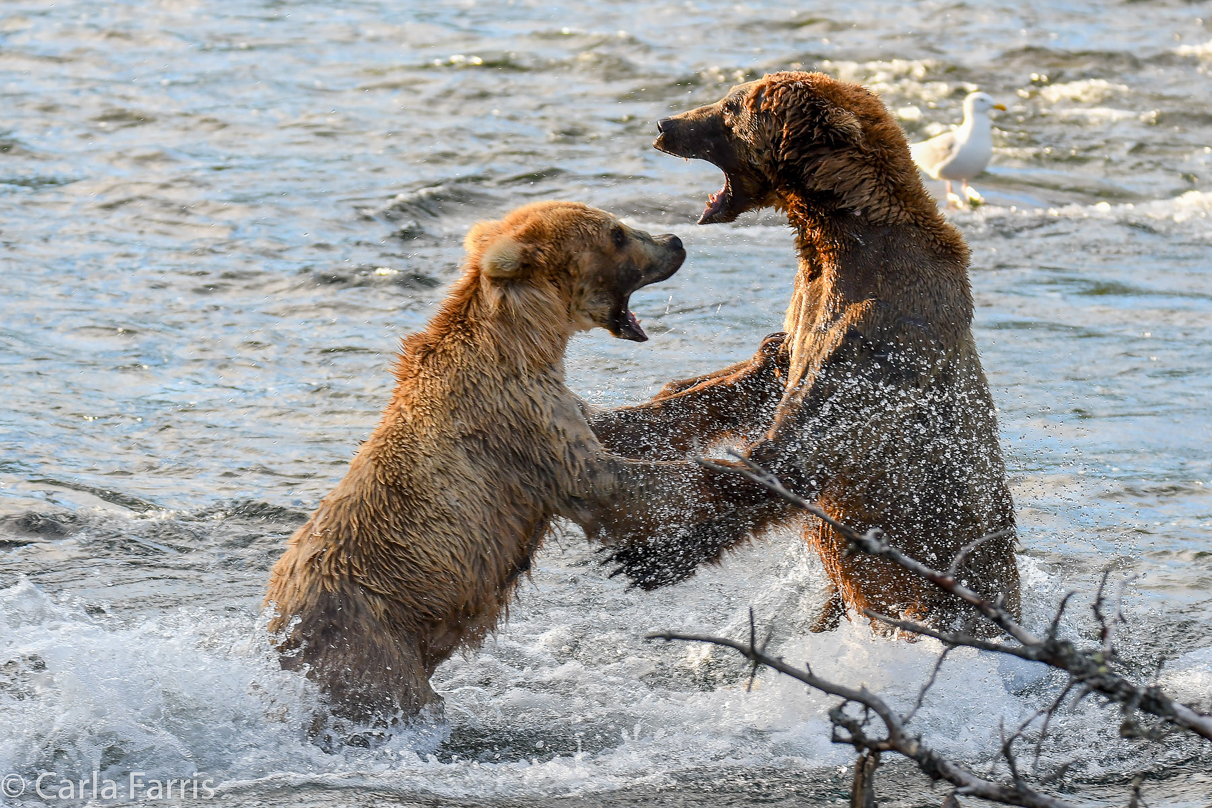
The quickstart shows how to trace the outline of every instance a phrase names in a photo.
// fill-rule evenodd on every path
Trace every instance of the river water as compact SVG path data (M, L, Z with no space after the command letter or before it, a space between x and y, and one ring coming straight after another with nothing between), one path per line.
M571 386L601 405L640 401L664 382L743 358L781 322L795 267L790 234L774 215L750 215L727 227L692 224L720 174L651 150L655 119L719 97L732 83L793 66L821 70L874 87L916 140L956 122L964 93L983 88L1010 108L996 118L994 164L976 183L989 204L951 215L972 245L977 337L996 399L1020 522L1027 622L1041 628L1065 590L1079 591L1068 632L1091 638L1089 602L1102 568L1126 579L1121 646L1139 673L1208 708L1212 696L1212 3L946 2L816 4L622 1L608 4L335 2L5 2L0 20L0 363L0 770L30 784L10 805L81 802L60 783L99 775L127 789L130 779L209 778L222 805L834 805L846 797L851 753L828 742L828 700L768 674L748 693L738 660L702 649L644 642L645 632L670 628L741 636L752 605L780 655L910 704L940 648L875 638L857 622L818 636L806 632L821 602L821 567L793 536L768 536L684 584L646 595L607 578L587 542L571 529L547 544L503 627L482 649L451 660L434 677L450 721L444 732L398 736L373 749L320 750L301 729L317 696L305 681L276 669L258 611L268 569L289 534L335 482L387 399L398 338L422 326L458 269L461 236L472 222L537 198L580 199L686 241L690 258L676 277L632 298L652 341L637 346L596 331L576 340L568 359ZM1118 715L1090 700L1062 712L1039 760L1041 773L1068 763L1066 797L1120 803L1133 773L1144 772L1150 805L1212 806L1207 744L1117 740ZM1056 679L967 652L951 655L914 725L937 748L988 772L997 759L1000 720L1010 727L1056 693ZM890 765L882 795L890 805L938 806L947 792L902 766Z

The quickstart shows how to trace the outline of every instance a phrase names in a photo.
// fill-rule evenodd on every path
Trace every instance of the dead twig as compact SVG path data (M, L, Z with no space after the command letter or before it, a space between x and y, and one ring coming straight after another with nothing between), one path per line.
M1115 661L1113 634L1115 625L1123 620L1119 602L1122 598L1122 586L1112 616L1104 615L1104 592L1109 572L1103 576L1093 608L1100 625L1100 650L1092 652L1079 649L1073 643L1058 637L1059 623L1070 596L1063 598L1047 635L1041 639L1029 631L996 601L989 601L958 581L953 573L936 570L905 554L890 544L883 532L877 528L861 533L834 519L817 505L790 492L777 477L738 453L730 452L737 464L703 463L715 469L741 474L825 522L859 551L888 560L925 579L967 603L996 625L1019 645L985 641L969 636L940 631L914 622L895 619L867 611L869 616L901 629L933 637L949 645L961 645L1015 656L1066 671L1075 682L1082 685L1083 693L1094 692L1113 702L1151 714L1174 726L1212 741L1212 715L1203 714L1175 700L1155 685L1142 686L1113 671L1111 666Z
M1044 712L1044 718L1034 751L1033 770L1038 771L1040 758L1044 741L1047 737L1047 732L1053 716L1062 705L1065 699L1071 691L1075 683L1071 678L1061 692L1052 703Z
M905 716L904 720L906 724L910 722L924 703L925 696L929 690L934 684L938 674L949 653L953 650L954 646L944 646L943 650L937 660L927 681L920 690L913 706L909 713Z
M1007 536L1012 534L1013 530L1007 528L987 534L963 546L955 556L949 566L946 574L950 576L955 576L964 559L973 551L983 544L991 540Z
M1077 808L1073 804L1039 792L1018 778L1011 786L979 777L967 768L949 760L923 743L920 737L907 732L903 718L880 697L861 686L857 689L827 680L814 674L808 664L801 670L758 649L752 641L745 643L713 636L660 632L647 635L647 639L706 643L732 649L738 652L753 665L768 667L824 693L842 698L843 702L830 711L834 742L852 745L860 753L851 805L857 808L875 804L871 778L881 752L895 752L913 760L921 771L936 780L945 780L957 787L954 793L1027 808ZM848 703L858 704L877 716L884 726L884 738L873 738L867 734L863 722L847 713L845 708Z

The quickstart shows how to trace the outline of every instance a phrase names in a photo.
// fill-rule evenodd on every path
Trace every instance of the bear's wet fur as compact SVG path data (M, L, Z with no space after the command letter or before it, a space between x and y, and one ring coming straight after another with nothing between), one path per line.
M1013 615L1020 612L1019 574L1014 552L1015 524L992 399L972 334L973 303L968 276L969 251L958 230L945 220L922 184L902 131L874 93L819 73L786 72L737 86L718 102L661 121L655 147L672 155L709 161L725 172L725 187L711 196L699 223L730 222L746 211L772 206L785 213L795 233L799 264L783 333L770 336L752 359L713 374L668 384L650 403L596 414L591 422L605 446L633 457L678 459L725 440L741 442L743 454L778 475L793 492L815 501L837 520L859 531L881 527L894 545L931 566L945 570L962 548L986 536L958 566L958 577L988 598L1001 597ZM763 528L804 518L772 493L730 486L708 500L704 518L661 536L616 535L618 568L645 589L674 583ZM848 608L948 625L973 619L971 611L927 582L884 560L849 552L845 540L814 518L806 520L805 537L818 550L829 577L831 596L816 628L830 629ZM716 517L724 500L732 503L724 518ZM968 627L987 634L991 627L980 623Z
M503 619L516 586L558 514L588 526L622 519L622 530L650 531L652 475L676 474L678 464L647 464L609 455L600 446L586 420L582 404L564 384L563 352L573 333L601 326L620 338L647 339L627 304L632 291L673 275L686 255L677 236L652 236L624 225L608 213L575 203L545 201L520 208L499 221L480 222L467 234L465 269L424 331L406 338L396 370L397 387L377 427L361 447L344 478L293 537L272 570L266 602L275 613L270 624L285 668L305 670L327 695L333 715L375 725L390 724L441 704L428 682L436 667L459 649L473 647Z

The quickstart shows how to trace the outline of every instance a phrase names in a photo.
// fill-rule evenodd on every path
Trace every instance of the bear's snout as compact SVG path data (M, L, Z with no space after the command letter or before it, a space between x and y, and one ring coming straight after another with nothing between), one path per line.
M685 253L684 246L680 238L674 234L663 234L653 238L659 245L668 249L676 253Z
M695 158L699 156L694 150L696 142L701 138L697 136L695 122L685 120L699 110L695 110L690 113L660 119L657 123L658 136L652 145L659 150L677 156L688 158Z
M686 251L680 238L674 234L663 234L650 238L657 249L655 255L650 253L652 263L642 274L637 289L647 285L665 280L670 277L680 268L686 257Z

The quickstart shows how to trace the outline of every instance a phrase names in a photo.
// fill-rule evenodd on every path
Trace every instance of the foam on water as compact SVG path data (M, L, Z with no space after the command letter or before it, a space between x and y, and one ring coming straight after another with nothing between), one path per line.
M944 63L933 59L918 60L898 59L861 62L827 59L821 61L817 68L840 79L863 84L881 96L905 99L933 104L954 95L954 89L947 81L929 80L943 71Z
M994 205L984 205L965 215L977 220L988 220L1000 218L1027 220L1047 219L1052 218L1101 222L1124 225L1148 223L1163 227L1178 225L1169 229L1198 238L1212 238L1212 230L1208 226L1208 221L1212 216L1212 192L1189 191L1175 198L1132 203L1113 204L1104 201L1089 205L1075 204L1042 208L1023 208Z
M1174 49L1175 53L1182 56L1193 56L1202 59L1212 59L1212 39L1206 42L1194 45L1181 45Z
M1109 124L1122 121L1137 120L1147 123L1150 113L1140 113L1135 111L1105 107L1068 107L1054 110L1051 114L1062 121L1071 121L1083 123L1090 125Z
M1052 103L1069 102L1099 103L1116 96L1130 93L1130 89L1127 85L1114 83L1100 78L1050 84L1041 90L1039 94Z
M315 692L302 678L283 673L271 657L266 633L248 619L226 618L200 610L185 610L127 625L91 616L80 608L52 600L26 580L0 592L0 624L4 625L3 654L9 676L0 695L4 717L0 743L0 769L21 773L56 771L68 777L136 770L176 777L215 770L269 771L292 763L293 755L281 755L283 737L299 740ZM296 741L293 750L305 749Z
M0 652L0 770L32 778L49 770L66 779L87 778L92 771L123 783L132 771L163 779L204 774L219 783L219 794L303 784L385 788L397 793L467 799L588 794L635 787L662 788L699 769L739 772L773 765L818 776L852 759L847 749L830 744L827 711L837 702L786 677L763 673L748 693L743 667L734 655L702 646L643 642L644 631L663 628L704 630L741 638L747 633L744 600L754 604L761 625L779 626L770 650L794 663L808 662L819 676L878 691L902 711L908 710L942 650L932 639L912 643L874 636L861 620L815 636L803 631L821 583L819 564L799 541L778 540L758 547L681 587L651 596L625 592L584 563L590 556L575 549L546 553L507 625L480 650L445 664L434 681L445 698L449 727L399 733L370 749L345 747L323 752L304 731L321 702L310 682L278 668L259 615L186 608L149 619L121 621L47 595L26 580L0 592L0 624L6 628ZM975 763L996 756L1001 725L1013 726L1029 715L1056 679L1035 667L966 649L952 652L912 726L942 753ZM1056 720L1063 745L1045 755L1045 761L1080 757L1099 767L1116 714L1089 706ZM1166 672L1181 693L1212 680L1212 657L1206 651L1189 653ZM1023 560L1028 605L1052 601L1055 586L1031 559ZM737 566L752 566L748 585L737 586Z
M804 768L847 761L847 753L829 744L825 713L832 702L786 679L763 677L750 694L736 681L705 692L687 681L650 685L657 664L633 636L575 637L567 625L543 631L523 613L480 653L448 663L436 679L453 724L462 735L509 738L505 762L486 745L464 742L463 760L437 765L432 738L404 734L371 751L348 749L329 755L309 742L303 730L318 702L313 688L301 677L280 671L265 639L263 622L247 617L223 618L190 609L128 626L111 625L53 600L25 581L0 593L0 610L7 630L2 664L18 669L0 696L4 707L0 768L28 776L49 770L72 780L99 770L103 776L123 781L132 770L167 779L203 772L229 785L251 780L343 777L353 767L375 783L381 773L396 786L449 796L487 796L499 791L542 793L609 789L621 782L660 784L674 771L723 764L743 767L787 759ZM818 672L879 689L925 679L938 649L931 643L909 644L872 638L864 627L848 624L837 633L790 642L779 651L793 659L812 659ZM983 703L982 720L950 732L950 709L922 712L922 728L948 729L943 740L948 751L969 754L990 749L989 709L1013 721L1023 708L1001 685L995 661L957 656L936 685L939 694L975 714ZM738 665L732 660L709 663L692 649L680 654L684 670L715 678ZM578 660L567 643L612 642L622 643L603 659Z
M1180 701L1204 712L1212 711L1212 647L1190 651L1167 663L1159 679L1159 685Z

